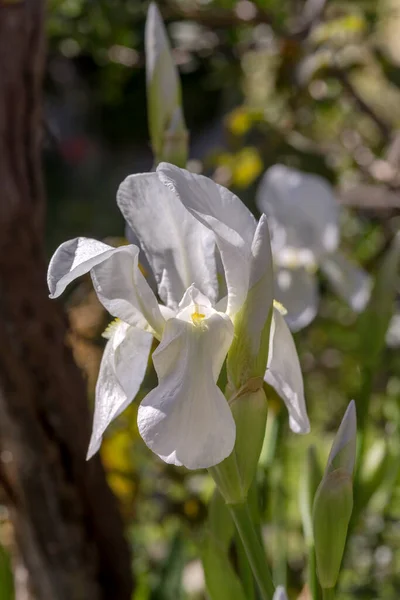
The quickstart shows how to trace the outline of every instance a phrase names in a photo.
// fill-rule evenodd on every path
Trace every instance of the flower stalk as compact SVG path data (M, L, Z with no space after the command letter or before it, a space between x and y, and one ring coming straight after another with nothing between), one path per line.
M273 600L275 589L266 559L265 553L255 530L247 503L243 502L238 504L229 504L228 506L242 542L249 562L258 585L262 600Z

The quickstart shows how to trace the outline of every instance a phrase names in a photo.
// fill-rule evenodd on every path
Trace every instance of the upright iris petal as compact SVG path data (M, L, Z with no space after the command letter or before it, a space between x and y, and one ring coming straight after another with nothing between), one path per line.
M256 228L256 222L254 217L237 196L225 188L216 184L210 179L201 175L194 174L167 163L162 163L157 167L157 172L162 182L175 193L183 205L204 225L214 232L223 263L228 291L228 303L227 310L228 314L233 315L239 310L245 300L249 286L251 246Z
M215 302L218 291L215 260L215 237L209 230L195 219L184 207L178 197L161 183L156 172L128 176L120 186L117 195L118 205L126 220L138 238L155 275L161 299L169 306L176 309L186 289L193 283L211 300Z
M272 239L273 249L278 255L280 249L289 248L297 250L305 249L310 251L316 262L322 254L336 250L339 239L339 209L331 188L324 179L316 175L306 174L294 169L277 164L268 169L260 185L257 195L257 203L260 209L271 219L272 227ZM274 224L277 229L278 236L274 236ZM279 249L279 241L282 247Z
M275 297L285 308L287 312L286 320L289 326L292 331L297 331L308 325L315 318L318 309L319 299L317 283L315 273L302 266L294 269L279 267L276 268L275 279Z

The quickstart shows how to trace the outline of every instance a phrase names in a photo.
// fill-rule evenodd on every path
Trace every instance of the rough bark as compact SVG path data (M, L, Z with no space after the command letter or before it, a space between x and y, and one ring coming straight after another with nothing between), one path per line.
M41 133L41 92L43 61L43 19L44 3L40 0L0 0L0 482L6 490L19 547L30 574L31 584L36 597L41 600L127 600L131 597L130 558L115 500L107 486L99 459L85 462L91 419L86 403L85 385L66 345L66 322L60 306L49 299L46 284L46 263L43 246L44 200L40 159Z

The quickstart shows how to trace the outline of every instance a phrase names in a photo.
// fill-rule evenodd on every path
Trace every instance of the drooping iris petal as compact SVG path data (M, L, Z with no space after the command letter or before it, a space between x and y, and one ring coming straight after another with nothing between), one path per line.
M225 270L225 275L228 292L228 314L234 315L242 305L246 297L249 286L251 246L256 228L256 222L253 216L238 197L225 188L216 184L210 179L201 175L195 174L166 163L161 163L156 170L160 179L171 191L175 192L186 208L200 221L215 233L217 243Z
M87 455L88 459L96 453L100 447L103 434L110 423L125 410L137 394L144 377L152 341L152 335L140 329L132 327L125 323L121 322L113 330L112 335L104 350L97 382L92 434Z
M284 318L292 331L297 331L307 326L315 317L317 313L319 301L319 297L316 276L305 269L301 267L296 269L291 269L277 268L275 275L275 297L284 307L288 311Z
M218 288L215 261L215 238L211 231L194 218L183 205L175 193L161 183L156 173L147 173L128 176L119 187L117 198L118 205L126 220L138 238L156 277L161 298L170 308L176 308L185 290L193 283L214 302L217 298Z
M266 214L271 221L271 233L274 254L278 254L283 247L290 247L297 250L305 248L311 251L317 261L324 254L334 251L337 247L339 239L338 219L339 209L331 187L325 180L318 176L304 173L280 164L271 167L265 174L258 189L256 202L260 210Z
M99 264L111 256L117 249L96 240L82 237L79 237L63 243L58 248L50 261L48 269L47 280L51 298L55 298L61 295L66 288L68 284L78 277L89 272L95 265Z
M273 318L271 328L268 364L265 376L265 381L272 386L285 403L289 413L289 423L292 430L296 433L309 433L310 426L305 403L303 380L299 360L293 338L287 325L279 310L274 308Z
M370 276L362 269L357 266L340 253L337 252L325 257L321 264L321 267L336 293L349 304L354 311L359 312L363 311L369 299L372 287L372 281Z
M139 250L137 246L129 245L119 247L109 258L92 268L91 273L95 290L101 302L111 314L134 326L145 328L149 324L160 338L165 322L161 314L157 300L154 294L139 268L138 261Z
M139 407L138 418L139 431L147 446L167 463L185 466L189 469L206 468L219 463L232 452L235 439L235 426L231 411L223 394L216 384L223 362L233 337L233 324L227 316L205 307L209 316L203 316L201 304L193 307L190 314L185 306L182 317L186 318L191 314L191 322L176 317L167 321L162 341L153 355L153 361L159 380L158 386L147 395Z

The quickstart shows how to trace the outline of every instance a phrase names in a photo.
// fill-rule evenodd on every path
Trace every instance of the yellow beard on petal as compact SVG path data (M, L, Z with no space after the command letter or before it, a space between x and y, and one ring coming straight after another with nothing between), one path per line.
M201 313L196 310L192 313L191 317L192 321L195 326L202 326L202 321L204 320L205 316L205 314Z

